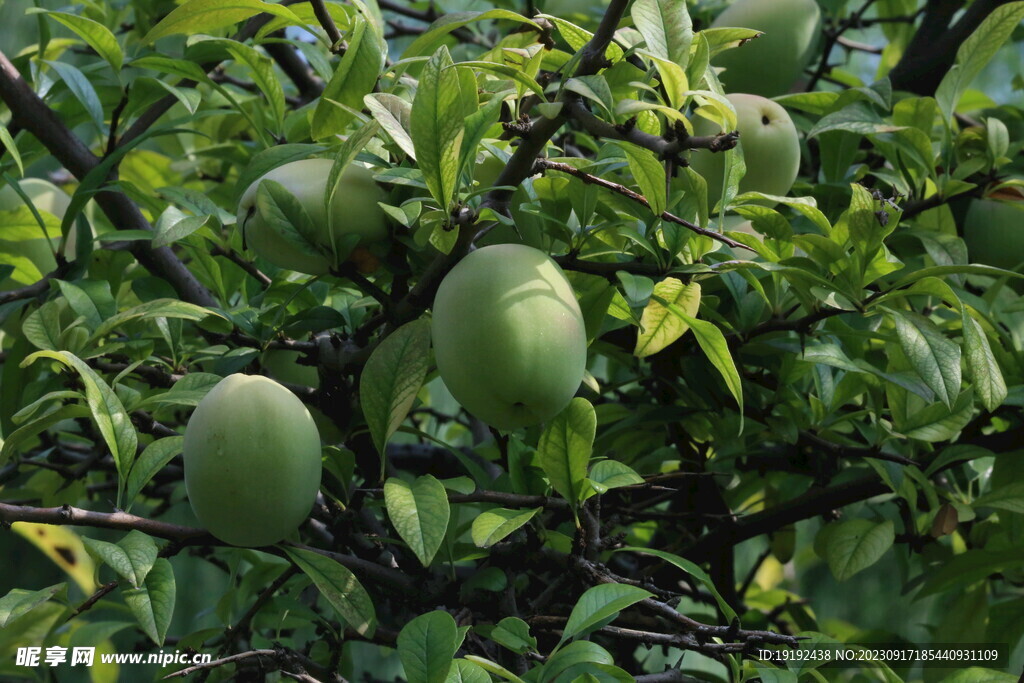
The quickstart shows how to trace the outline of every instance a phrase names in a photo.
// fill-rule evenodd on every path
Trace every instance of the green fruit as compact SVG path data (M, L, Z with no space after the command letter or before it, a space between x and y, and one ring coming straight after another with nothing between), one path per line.
M786 195L796 179L800 162L800 146L796 129L786 110L776 103L757 95L733 94L727 96L737 112L737 129L740 134L739 144L743 152L746 172L739 184L740 193L753 191L774 195ZM694 150L690 160L691 167L707 180L709 205L713 206L721 196L725 153L706 150ZM715 123L698 116L694 121L694 134L698 136L714 135L720 132Z
M772 97L789 92L817 52L817 40L821 30L821 18L819 6L814 0L740 0L731 5L714 20L712 27L742 27L762 31L763 35L739 47L722 52L712 59L712 65L726 68L720 77L727 92L740 92Z
M8 232L0 231L0 263L9 263L15 267L14 272L0 285L0 289L8 289L36 282L41 276L53 271L57 265L53 252L59 246L61 235L59 224L71 202L70 196L58 187L45 180L34 178L27 178L19 181L19 185L45 220L49 216L55 217L57 221L47 220L47 234L43 232L33 217L27 219L25 226L26 233L17 235L16 239ZM28 209L12 186L6 185L0 188L0 211L14 212ZM65 247L65 255L71 258L74 254L73 232Z
M273 169L251 184L243 194L238 206L237 223L243 234L247 246L269 262L278 267L314 275L327 274L333 264L329 219L324 203L327 182L334 161L329 159L308 159L288 163ZM358 245L366 245L383 240L388 234L384 213L377 202L383 198L369 170L353 163L343 172L331 203L330 220L333 224L334 244L341 248L349 235L358 235ZM312 245L318 254L307 253L292 244L274 230L256 205L258 188L262 180L271 180L279 183L296 197L305 210L317 232Z
M256 547L277 543L296 530L308 515L318 492L321 478L320 438L312 418L300 400L278 383L265 377L234 374L222 380L201 400L188 422L183 446L186 489L192 508L201 524L221 541L237 546Z
M473 173L473 177L477 184L475 189L481 190L493 187L497 179L506 166L506 162L497 157L488 150L484 150L478 157L480 160L475 166ZM512 150L508 150L510 154Z
M1024 201L1002 201L994 199L971 200L964 222L963 236L967 246L970 262L984 264L1006 269L1022 270L1024 262Z
M573 289L557 264L540 250L521 245L506 244L483 247L467 255L443 280L437 292L433 309L432 334L438 372L455 399L474 416L499 429L508 430L540 423L558 414L571 401L583 378L587 353L584 322Z

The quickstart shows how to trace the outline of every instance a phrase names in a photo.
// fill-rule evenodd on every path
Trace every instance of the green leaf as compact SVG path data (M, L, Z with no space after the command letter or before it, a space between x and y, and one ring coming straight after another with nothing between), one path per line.
M562 18L548 14L537 15L554 23L562 37L574 52L578 52L592 39L594 34ZM623 49L614 40L609 42L604 54L605 59L613 64L623 59L624 55Z
M215 40L218 44L224 46L235 61L248 67L258 91L267 101L273 122L275 126L275 130L280 131L284 122L286 101L282 85L274 71L274 60L246 44L231 40Z
M665 169L653 152L628 143L620 143L619 146L626 155L631 172L639 187L641 192L649 201L652 213L656 216L660 216L667 208L667 189Z
M696 564L677 555L667 552L650 548L636 547L621 547L613 552L634 552L640 554L651 555L669 563L701 582L713 596L722 612L730 621L736 618L736 614L732 607L724 600L708 574Z
M920 280L931 277L941 277L947 275L981 275L996 278L1004 277L1019 278L1024 278L1024 274L980 264L936 266L921 269L905 276L891 287L890 290L900 289Z
M35 591L30 591L23 589L13 589L0 599L0 629L4 628L9 624L54 597L57 593L66 590L67 583L60 583Z
M404 153L415 160L415 147L409 133L411 118L411 104L398 96L390 93L372 93L365 96L363 101L365 106L369 109L374 118Z
M547 683L575 681L575 676L570 675L563 678L563 674L568 672L574 667L581 665L611 665L614 661L612 656L606 649L595 643L581 640L573 642L551 655L543 667L541 681Z
M973 508L989 507L1024 514L1024 482L1014 482L994 490L972 501Z
M92 415L113 457L119 477L119 492L123 490L125 480L135 456L138 440L136 431L121 401L105 381L82 360L73 354L61 351L40 351L28 356L22 363L23 367L29 365L40 358L48 358L59 362L75 370L80 376L85 387L87 401Z
M614 488L644 483L644 479L631 468L624 464L615 460L601 460L591 468L588 479L595 493L603 493Z
M177 87L165 81L153 78L144 77L140 77L135 80L136 85L153 83L157 85L165 90L176 98L187 110L190 114L194 115L198 109L202 101L202 95L197 88L181 87Z
M543 508L535 508L527 511L498 508L483 512L473 521L471 533L474 544L480 547L488 547L500 541L524 525L538 513Z
M473 662L463 659L455 659L448 673L445 683L491 683L491 677L484 668Z
M13 138L5 125L0 124L0 143L3 147L12 157L18 167L20 173L24 176L24 167L22 159Z
M959 47L953 67L945 74L936 91L936 99L946 121L951 122L953 114L962 96L976 76L980 73L996 54L1024 18L1024 2L1012 2L993 9L979 26Z
M235 187L234 198L236 202L252 183L276 167L295 161L306 159L324 150L324 146L294 143L274 146L255 155L241 173Z
M103 106L91 81L77 68L71 64L59 61L45 61L49 66L54 69L74 96L81 104L99 131L105 130Z
M158 555L158 549L150 537L134 529L116 544L84 537L82 541L92 554L99 558L134 588L143 586L146 577L154 565Z
M370 596L352 572L334 560L313 551L285 546L284 550L297 567L307 575L321 593L351 628L361 635L368 638L372 637L376 627L376 617L374 605Z
M1002 372L990 346L988 339L982 327L968 312L967 307L962 308L962 321L964 337L964 351L967 369L972 385L986 409L992 412L1001 405L1008 392Z
M0 449L0 465L5 464L13 454L17 452L20 446L27 443L36 436L56 424L64 420L91 416L91 412L86 406L74 405L65 405L52 412L37 418L21 426L6 436Z
M537 647L537 639L530 635L530 627L524 620L514 617L504 617L485 635L492 640L512 651L521 654L531 650L535 651Z
M155 227L155 234L151 241L154 248L167 246L195 232L209 221L210 216L189 216L173 205L169 205L157 220Z
M442 484L431 475L424 475L416 479L411 486L404 481L396 478L389 478L384 486L385 502L389 518L402 539L406 542L424 566L429 566L441 544L447 530L450 514L450 509L447 494Z
M642 600L650 598L654 595L644 589L624 584L610 583L591 587L581 596L574 607L564 628L561 642L565 642L578 635L583 634L594 627L611 618L622 610Z
M1024 568L1024 548L1013 548L1015 549L994 551L975 549L969 549L962 553L948 558L932 572L917 594L916 600L932 595L949 591L958 586L966 587L991 575L1013 569Z
M670 302L691 318L697 315L701 298L701 285L696 282L687 285L675 278L667 278L655 285L653 295L642 313L641 324L634 353L638 358L645 358L662 350L683 336L690 328L689 324L679 317L671 313L662 301Z
M184 436L169 436L154 441L147 446L131 468L127 481L125 499L126 510L130 510L132 503L148 482L171 460L182 451Z
M463 61L455 64L455 68L466 69L473 71L479 70L492 72L504 77L514 80L521 84L542 98L546 98L542 86L533 78L515 66L485 61Z
M380 128L379 124L373 120L361 126L348 137L336 150L332 167L327 182L327 191L324 198L325 211L332 223L328 232L333 238L335 232L333 224L334 214L330 209L339 186L339 181L346 170L362 150L366 148ZM338 245L332 243L332 248L337 249Z
M837 580L844 581L877 562L893 544L895 540L894 524L889 520L878 523L865 519L856 519L840 523L828 533L825 549L826 559L830 569Z
M142 40L143 44L148 44L168 35L206 33L241 22L261 13L267 13L287 19L295 25L302 25L302 21L289 9L284 5L254 0L187 0L164 17L157 25L152 28Z
M951 440L968 424L975 413L973 405L973 387L961 393L951 410L941 403L934 403L914 412L906 418L906 422L896 425L907 437L933 443Z
M355 18L355 28L349 40L349 46L326 88L314 112L311 127L313 140L319 140L341 133L355 116L349 109L358 111L362 107L364 99L374 88L385 60L386 46L364 17L358 14ZM338 102L348 108L333 106L330 101Z
M961 352L959 346L945 336L931 320L913 312L891 311L900 346L914 369L925 383L950 410L959 394L961 382Z
M164 298L151 301L128 309L104 321L102 325L95 330L90 341L101 339L118 328L132 321L156 318L176 318L194 321L198 321L215 314L213 311L194 304L174 299Z
M390 335L375 349L366 363L360 379L360 404L375 445L383 459L388 441L405 419L426 377L430 354L430 325L428 320L421 319L403 325Z
M423 69L411 111L410 134L415 147L417 162L428 188L442 210L448 210L456 188L461 140L464 133L461 109L459 82L456 70L450 68L453 63L446 47L442 46L434 54Z
M655 56L679 65L685 69L688 60L693 36L692 22L688 13L686 0L636 0L631 7L631 15L637 29L645 39L648 52Z
M743 404L742 383L724 335L714 324L688 315L678 306L662 299L661 304L687 324L693 331L698 343L705 355L719 372L737 403L742 410Z
M443 683L447 680L457 646L458 630L454 619L449 613L442 611L434 611L416 617L402 628L397 639L397 649L405 671L406 678L409 683Z
M489 673L499 676L513 683L525 683L522 679L517 676L504 667L490 660L474 655L466 655L465 660L477 665Z
M82 16L63 12L49 11L47 15L73 31L100 55L119 74L123 64L123 53L113 33L105 26L97 22ZM33 13L31 9L28 13Z
M541 436L538 447L539 461L553 488L575 507L583 491L596 432L596 412L587 399L577 397L558 415L549 424Z
M256 202L259 212L266 224L283 239L300 251L311 256L319 255L317 238L320 233L304 206L290 191L277 181L266 179L259 182L256 195Z
M612 119L615 106L614 99L607 79L601 74L569 78L564 85L565 89L583 96L600 106L607 118Z
M452 12L443 15L431 24L427 31L415 39L404 52L402 56L403 60L427 54L434 50L445 35L472 22L487 20L507 20L527 24L535 28L540 28L534 21L517 13L503 9L492 9L485 11Z
M122 591L126 603L143 630L158 646L162 646L173 614L176 591L173 569L166 558L158 558L146 576L144 585L138 588L126 589Z

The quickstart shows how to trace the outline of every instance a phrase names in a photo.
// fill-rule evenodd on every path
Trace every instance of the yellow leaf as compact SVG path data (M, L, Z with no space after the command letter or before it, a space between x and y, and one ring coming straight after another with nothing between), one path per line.
M676 306L691 317L696 317L701 297L701 287L697 282L686 285L676 278L667 278L655 285L652 297L643 312L641 320L641 328L634 353L638 358L644 358L657 353L677 340L689 329L689 325L680 318L669 311L659 300L665 301Z
M97 588L95 580L95 565L92 558L88 555L80 538L74 531L65 527L25 522L17 522L12 525L12 529L38 548L69 575L86 595L91 595Z

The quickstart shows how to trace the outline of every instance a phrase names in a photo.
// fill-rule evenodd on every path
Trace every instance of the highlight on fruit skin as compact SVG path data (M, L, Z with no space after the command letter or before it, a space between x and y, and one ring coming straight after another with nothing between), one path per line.
M278 543L294 532L308 516L319 490L322 469L320 438L312 417L300 400L280 384L266 377L235 374L224 378L201 400L190 418L185 432L183 450L186 489L191 506L200 524L221 541L235 546L258 547Z
M760 36L741 46L724 51L712 58L712 65L726 68L719 76L727 93L743 92L768 97L774 97L788 93L817 54L822 25L820 8L815 0L738 0L725 9L711 24L712 28L737 27L753 29L763 32Z
M571 401L581 383L586 366L587 348L585 325L575 294L560 267L545 253L526 245L500 244L480 248L462 259L440 283L433 306L432 337L438 372L452 395L468 412L497 429L508 430L534 425L554 417Z
M800 167L800 146L798 133L790 116L781 105L758 95L736 93L727 96L737 113L737 129L740 134L738 146L742 148L746 171L739 184L739 192L757 192L779 196L787 195L795 181ZM725 153L706 150L695 150L690 157L690 166L706 179L709 206L714 206L721 196ZM697 116L693 120L694 134L700 136L713 135L720 132L719 127L710 120Z
M305 159L284 164L271 170L249 185L238 202L237 227L242 232L246 246L277 267L314 275L327 274L333 265L332 247L341 247L349 236L357 236L356 246L367 246L384 240L389 234L384 212L377 203L383 196L370 171L358 164L350 164L341 175L328 214L324 201L328 181L334 161L330 159ZM262 215L257 201L259 185L265 180L275 181L295 196L308 215L316 231L316 238L307 251L293 245L272 228L266 216Z

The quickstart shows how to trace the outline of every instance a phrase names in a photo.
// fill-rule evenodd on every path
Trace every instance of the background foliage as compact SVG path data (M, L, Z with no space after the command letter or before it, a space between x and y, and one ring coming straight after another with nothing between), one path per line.
M731 132L736 116L708 59L754 33L706 29L725 3L654 0L574 2L306 2L122 0L63 3L8 0L0 8L0 167L5 187L26 176L48 177L72 197L60 211L13 200L1 213L0 521L0 678L47 678L49 671L14 666L19 645L96 645L103 651L191 650L240 657L193 674L198 678L451 681L700 680L1017 680L1015 674L975 669L774 670L749 655L762 643L793 644L795 635L849 642L1009 642L1013 672L1024 660L1024 310L1019 276L973 259L961 238L972 202L991 197L1019 205L1022 184L1021 1L825 0L818 54L792 92L777 96L801 132L801 174L788 199L735 193L744 165ZM544 427L497 434L458 407L424 354L432 296L442 275L473 245L519 240L552 254L566 271L584 310L590 347L587 377L572 405ZM285 383L314 410L324 443L323 494L296 539L261 551L224 547L195 526L181 479L181 435L192 408L223 375L261 371ZM319 279L277 269L246 252L234 223L240 191L273 166L313 156L368 164L384 191L394 239L361 261ZM705 178L685 167L692 148L721 148L732 168L722 197L707 197ZM60 680L164 675L153 669L61 669ZM687 119L699 108L723 133L695 139ZM753 222L753 232L721 233L726 208ZM1024 261L1011 229L995 240L1013 266ZM57 250L51 261L25 256L46 230Z

